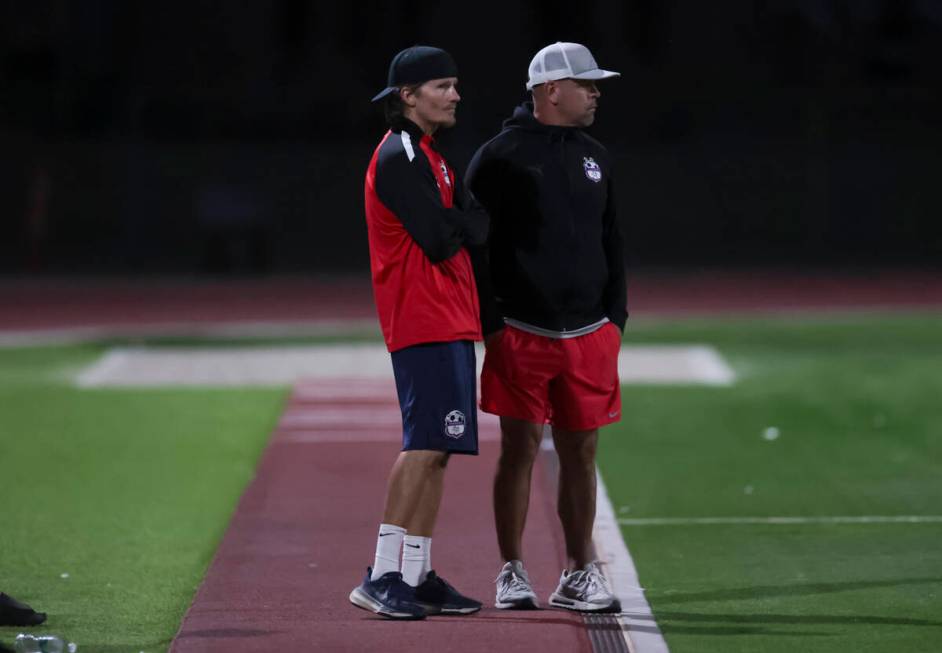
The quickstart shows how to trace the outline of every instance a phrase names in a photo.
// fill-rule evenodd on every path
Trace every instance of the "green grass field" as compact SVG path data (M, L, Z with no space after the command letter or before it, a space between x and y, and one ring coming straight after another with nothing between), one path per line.
M941 515L942 504L942 318L926 315L909 317L679 324L633 330L630 339L636 342L708 342L717 346L741 377L732 389L624 387L624 421L604 436L599 462L617 517L627 519L720 517ZM673 652L749 652L940 651L942 640L942 523L884 524L623 525L622 529L664 636ZM762 436L768 427L778 428L779 438L769 441Z
M82 390L71 387L70 374L99 356L104 348L93 345L0 351L0 521L0 589L50 614L48 626L31 632L55 632L76 641L82 650L96 652L165 651L199 584L243 488L252 477L257 458L280 413L286 390ZM0 627L0 642L9 643L21 629Z
M177 628L281 409L287 389L77 389L71 375L106 351L106 343L0 350L0 589L51 614L48 631L64 634L87 651L164 651ZM634 322L625 340L634 343L707 343L718 347L740 377L730 388L629 386L623 392L625 421L605 433L599 461L617 516L624 519L793 516L942 515L942 314ZM674 653L751 651L938 651L942 643L942 524L628 525L622 527L661 629ZM0 642L9 643L20 629L0 627ZM769 442L762 434L773 425L781 436Z

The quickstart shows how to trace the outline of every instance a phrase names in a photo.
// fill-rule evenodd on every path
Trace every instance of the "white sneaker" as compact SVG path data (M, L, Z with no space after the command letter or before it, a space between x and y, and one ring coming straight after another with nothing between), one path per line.
M549 601L552 606L578 611L609 613L616 613L621 611L620 602L615 596L600 568L598 561L587 564L582 570L569 571L563 570L558 587L550 597Z
M513 560L504 564L495 581L496 585L496 594L495 607L499 609L539 609L537 598L531 586L528 575L523 566L522 562L518 560Z

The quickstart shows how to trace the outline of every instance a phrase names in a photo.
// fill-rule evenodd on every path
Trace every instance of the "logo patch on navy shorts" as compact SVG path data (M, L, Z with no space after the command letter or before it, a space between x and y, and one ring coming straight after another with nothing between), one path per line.
M460 438L464 434L466 422L465 416L460 410L453 410L446 415L444 422L444 431L446 436L456 439Z

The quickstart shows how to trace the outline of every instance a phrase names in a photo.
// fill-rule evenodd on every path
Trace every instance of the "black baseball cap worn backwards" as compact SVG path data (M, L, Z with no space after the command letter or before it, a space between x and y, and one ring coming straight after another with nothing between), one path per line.
M457 77L457 67L451 56L444 50L429 46L416 45L401 51L393 58L388 71L387 87L371 99L374 103L394 92L398 92L401 86L422 83L434 79Z

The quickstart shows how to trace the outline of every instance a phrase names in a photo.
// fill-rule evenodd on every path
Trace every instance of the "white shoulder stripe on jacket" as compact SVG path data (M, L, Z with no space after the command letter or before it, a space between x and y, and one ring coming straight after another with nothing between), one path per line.
M409 133L404 130L401 133L402 143L407 155L410 162L415 158L415 154Z

